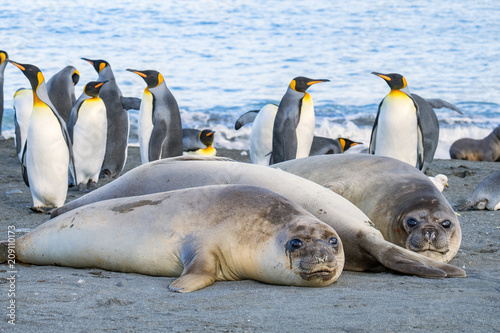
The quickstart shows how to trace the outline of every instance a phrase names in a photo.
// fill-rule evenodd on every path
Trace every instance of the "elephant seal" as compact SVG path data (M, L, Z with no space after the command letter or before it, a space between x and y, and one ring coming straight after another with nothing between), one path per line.
M461 227L454 211L446 199L426 175L412 166L391 158L360 154L350 155L332 155L318 156L277 164L276 167L305 178L327 187L346 198L359 208L370 218L380 231L386 240L439 261L448 262L456 255L461 243Z
M341 238L345 255L345 270L364 271L383 266L402 273L427 277L464 277L466 272L458 268L415 253L387 242L364 213L343 197L310 181L283 171L252 164L226 161L215 157L188 156L164 159L148 163L135 168L114 181L63 206L54 211L52 217L83 205L112 198L138 195L207 185L228 184L238 184L264 187L291 200L334 228Z
M181 276L168 287L172 292L192 292L211 285L216 281L230 281L251 279L271 284L316 287L327 286L337 280L343 270L344 256L341 241L333 228L322 222L296 204L273 192L259 187L239 185L215 185L97 202L77 209L50 220L16 240L16 257L20 262L39 265L55 265L82 268L95 267L112 271L131 272L156 276Z
M451 145L449 152L452 159L457 159L475 161L487 161L494 162L492 161L500 162L500 124L487 136L481 140L477 140L469 138L463 138L456 141Z
M463 204L459 206L457 210L466 210L473 207L480 210L486 209L489 210L500 210L500 170L491 174L477 185L473 192L469 196Z

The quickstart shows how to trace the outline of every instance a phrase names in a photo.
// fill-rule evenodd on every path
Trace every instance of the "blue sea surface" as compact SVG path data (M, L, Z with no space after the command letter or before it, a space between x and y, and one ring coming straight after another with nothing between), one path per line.
M38 65L47 79L67 65L74 65L81 74L76 90L79 96L85 83L96 79L97 75L92 66L79 58L104 59L111 64L120 87L125 96L141 97L146 84L139 76L126 72L126 68L160 70L180 105L183 127L216 130L216 147L248 149L250 125L234 131L234 122L244 112L260 108L270 102L279 103L291 80L297 76L332 80L311 87L308 91L314 99L316 115L316 134L335 138L341 136L368 144L372 125L380 101L389 91L387 84L370 72L399 73L405 76L411 91L425 98L442 98L458 106L464 112L463 116L445 109L436 110L441 126L437 158L449 158L448 151L450 144L461 137L483 138L500 124L500 7L496 1L467 1L439 2L428 0L416 2L364 0L343 2L323 1L237 1L108 1L97 4L84 1L34 1L21 0L3 2L0 14L0 49L7 51L11 60ZM3 123L3 135L14 136L12 98L17 88L29 86L28 81L18 69L9 65L5 72L5 111ZM131 145L137 142L137 111L131 111Z

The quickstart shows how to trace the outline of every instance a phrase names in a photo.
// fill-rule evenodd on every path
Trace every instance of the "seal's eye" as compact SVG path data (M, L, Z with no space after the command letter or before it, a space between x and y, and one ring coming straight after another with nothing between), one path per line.
M328 243L334 247L337 247L339 243L337 238L335 237L331 237L328 239Z
M296 250L302 247L303 246L303 242L299 239L293 239L289 241L289 248L292 250Z
M406 222L408 226L408 227L412 228L418 225L418 221L412 218L409 218Z
M447 229L451 227L452 225L452 223L448 220L444 220L446 221L441 222L441 225L442 227Z

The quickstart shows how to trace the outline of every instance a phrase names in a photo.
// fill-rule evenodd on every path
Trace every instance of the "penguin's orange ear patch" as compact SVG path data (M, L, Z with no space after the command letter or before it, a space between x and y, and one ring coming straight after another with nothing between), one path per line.
M2 64L6 59L6 54L2 52L1 54L0 52L0 64Z
M103 70L106 66L106 65L103 61L99 66L99 72Z
M293 90L297 90L294 88L296 87L296 83L295 79L291 81L290 86Z
M37 89L44 80L44 77L41 71L40 70L37 74L38 84Z
M160 85L164 80L164 79L161 73L158 73L158 85Z

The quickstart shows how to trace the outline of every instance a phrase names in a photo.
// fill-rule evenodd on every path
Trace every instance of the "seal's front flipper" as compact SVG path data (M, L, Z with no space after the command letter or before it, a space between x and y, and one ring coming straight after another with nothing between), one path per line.
M388 268L404 274L415 275L420 277L431 278L458 277L466 277L466 272L459 268L430 258L403 248L388 242L382 239L377 241L385 242L369 248L377 250L373 251L368 251L372 255L383 265Z
M192 273L190 274L183 274L177 279L169 286L169 290L173 292L190 292L198 290L211 285L216 281L213 276L202 274L196 274Z

